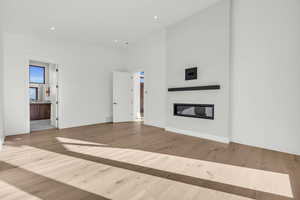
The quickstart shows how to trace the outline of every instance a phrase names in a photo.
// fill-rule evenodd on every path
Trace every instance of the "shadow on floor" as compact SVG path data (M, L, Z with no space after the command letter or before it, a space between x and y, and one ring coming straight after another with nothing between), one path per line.
M130 122L116 125L111 124L101 125L95 125L84 127L74 128L57 131L50 131L44 134L34 135L34 141L30 139L30 136L18 136L23 138L18 142L11 142L12 145L26 145L61 154L116 167L130 170L150 175L198 186L256 199L265 199L290 200L291 198L240 187L183 175L128 163L76 152L65 149L64 145L69 144L79 146L97 147L97 146L113 148L127 148L163 154L178 156L227 164L257 169L262 169L262 163L274 155L281 155L281 153L244 146L241 149L239 144L226 145L196 138L166 132L160 129L151 127L143 128L143 125L138 124L133 126ZM265 165L263 170L273 171L283 173L288 173L287 169L279 164L275 166ZM93 144L70 143L58 141L55 137L60 137L69 139L80 140L84 142L98 143L101 145ZM292 155L291 159L295 159ZM251 159L255 160L253 163Z
M4 172L0 173L0 180L16 188L25 192L26 193L44 200L68 200L66 199L75 200L83 199L100 200L108 200L110 199L80 189L72 186L40 175L32 172L4 162L0 161L0 165L5 167L7 169L11 169ZM6 187L1 188L1 192L5 192ZM6 196L15 195L10 192ZM5 195L0 197L1 199L6 197Z

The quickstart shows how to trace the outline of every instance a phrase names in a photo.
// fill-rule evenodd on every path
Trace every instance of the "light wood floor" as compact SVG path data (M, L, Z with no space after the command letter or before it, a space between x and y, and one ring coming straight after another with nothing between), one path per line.
M228 145L168 132L161 129L136 123L121 123L119 124L104 124L82 127L60 130L50 130L26 135L7 137L4 148L0 155L0 200L23 200L31 199L54 200L66 199L71 200L83 199L90 200L96 199L137 200L200 200L281 200L300 199L300 157L293 155L232 143Z

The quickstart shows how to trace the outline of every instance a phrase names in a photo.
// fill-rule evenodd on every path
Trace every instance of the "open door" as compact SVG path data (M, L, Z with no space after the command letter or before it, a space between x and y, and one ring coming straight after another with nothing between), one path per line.
M131 74L127 72L113 72L113 121L114 123L119 122L126 122L131 121L133 120L132 111L132 83Z
M58 128L58 90L58 65L56 64L50 64L49 68L50 82L50 90L51 94L50 98L51 102L51 125L55 127L56 128Z

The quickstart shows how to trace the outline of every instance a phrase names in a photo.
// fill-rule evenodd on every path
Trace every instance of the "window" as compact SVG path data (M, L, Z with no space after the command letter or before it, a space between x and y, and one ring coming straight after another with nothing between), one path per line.
M30 87L29 94L30 92L30 100L38 100L38 88L36 87Z
M45 84L45 67L37 66L30 65L29 68L30 83L43 84Z
M143 83L144 83L144 72L139 72L140 78L140 82Z

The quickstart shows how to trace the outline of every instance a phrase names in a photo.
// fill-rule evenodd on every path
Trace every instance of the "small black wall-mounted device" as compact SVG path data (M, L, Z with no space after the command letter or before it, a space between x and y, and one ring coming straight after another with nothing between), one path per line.
M197 79L197 67L192 67L194 68L189 68L185 69L185 80L193 80Z

